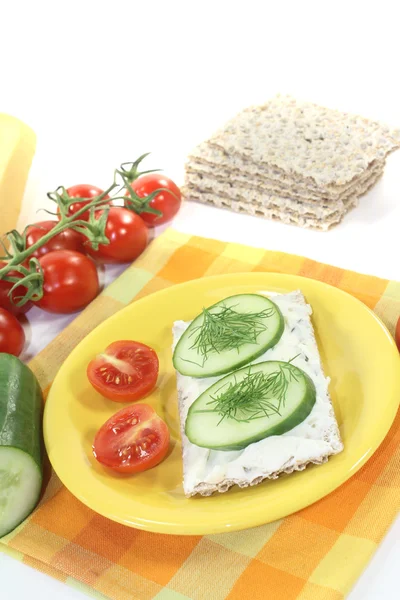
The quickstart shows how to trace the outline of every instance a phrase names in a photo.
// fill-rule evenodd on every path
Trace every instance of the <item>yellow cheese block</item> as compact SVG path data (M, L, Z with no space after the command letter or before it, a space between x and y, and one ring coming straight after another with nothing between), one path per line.
M36 146L36 136L32 129L16 118L5 114L0 114L0 235L16 227L21 207L25 187Z

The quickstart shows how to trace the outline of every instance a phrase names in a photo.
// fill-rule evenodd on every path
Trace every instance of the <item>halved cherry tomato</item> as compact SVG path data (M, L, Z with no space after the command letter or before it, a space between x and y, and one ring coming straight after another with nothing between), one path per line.
M400 316L397 322L395 334L395 338L397 346L400 353Z
M13 302L8 294L15 283L0 280L0 307L5 309L9 312L16 316L27 312L32 307L32 302L28 302L21 307L16 306L15 302L17 302L19 298L25 295L27 290L24 286L18 286L12 293ZM15 277L22 278L22 275L16 271L10 271L7 275L11 277ZM0 268L4 267L6 263L0 261Z
M138 215L123 207L112 207L109 212L105 230L105 235L110 241L109 245L101 244L96 252L87 241L85 244L85 251L93 257L104 263L118 263L131 262L143 252L147 245L149 236L149 232L147 227L143 220ZM99 210L99 217L103 211Z
M33 254L36 258L53 251L60 250L71 250L79 252L84 252L83 245L84 237L78 232L71 229L66 229L52 238L43 246L36 250ZM28 227L26 233L27 234L26 241L27 249L33 245L52 229L59 222L50 220L35 223Z
M97 295L100 289L97 270L94 261L83 254L69 250L59 250L46 254L38 259L42 268L44 277L43 288L44 295L37 303L39 307L50 312L68 314L80 310L90 303Z
M2 308L0 308L0 352L8 353L17 356L19 356L23 348L25 341L25 336L23 328L15 316Z
M168 428L164 421L157 415L153 408L146 404L137 404L122 409L105 422L96 434L93 445L93 454L100 463L121 473L137 473L152 468L161 462L168 452L170 436Z
M126 340L114 342L106 348L104 352L92 360L87 367L88 378L93 387L101 394L107 398L117 402L135 401L141 399L153 390L157 382L159 363L156 352L148 346L139 342Z
M142 176L132 182L131 186L138 196L142 198L147 196L158 189L163 188L167 191L159 192L150 202L151 207L160 211L163 215L158 215L144 212L140 214L141 217L148 226L152 227L163 224L171 220L178 213L181 203L181 194L180 190L172 180L165 176L159 173L150 173ZM127 191L126 195L130 195Z
M71 198L75 198L82 199L81 201L71 204L68 211L68 216L74 215L75 213L91 201L94 197L99 195L103 193L103 190L95 186L88 184L78 184L70 187L66 190L68 194ZM89 210L80 215L78 219L88 221L89 217ZM109 199L109 195L105 195L105 199Z

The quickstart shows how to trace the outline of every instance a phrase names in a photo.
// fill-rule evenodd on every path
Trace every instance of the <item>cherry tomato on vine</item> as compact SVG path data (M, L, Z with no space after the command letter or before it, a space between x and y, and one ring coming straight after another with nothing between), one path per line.
M181 203L181 194L180 190L172 180L165 176L159 173L151 173L141 176L132 182L131 186L138 196L143 198L160 188L164 188L169 191L162 191L153 198L150 202L150 206L155 209L161 211L162 215L157 215L150 213L143 212L140 215L147 225L152 227L163 224L171 220L178 213ZM128 191L125 195L129 195Z
M15 283L0 280L0 308L3 308L14 315L18 315L26 313L31 308L32 304L30 301L21 307L15 305L19 298L25 295L27 290L24 286L18 286L12 293L12 301L8 294ZM22 278L23 276L19 273L15 271L10 271L7 275L11 277L15 277ZM0 262L0 269L7 264L4 262Z
M127 340L114 342L106 348L104 352L98 355L88 364L87 371L88 378L93 387L101 394L111 400L118 402L135 401L141 399L152 391L156 385L159 368L159 362L156 352L148 346L139 342Z
M0 308L0 352L2 352L19 356L23 348L25 341L25 336L24 331L21 325L14 315L2 308Z
M102 262L107 263L119 263L130 262L139 256L147 246L149 235L148 229L143 220L135 213L123 207L111 207L109 213L105 230L105 235L110 241L109 245L101 244L96 252L87 241L84 246L87 253ZM99 216L101 215L103 211L99 211Z
M93 445L93 452L95 457L100 463L121 473L129 474L141 472L154 467L162 461L168 452L170 436L168 428L164 421L157 415L153 408L146 404L137 404L122 409L105 422L96 434Z
M72 229L66 229L52 238L43 246L42 246L35 251L32 256L38 258L50 252L58 250L71 250L79 252L84 252L83 243L86 238L76 231ZM53 228L59 222L55 221L49 220L35 223L31 225L27 228L26 235L27 249L32 246Z
M79 184L66 189L68 195L72 198L82 199L71 204L68 211L68 216L72 216L79 210L87 204L95 197L103 193L104 190L92 185L88 184ZM80 215L78 219L88 221L89 219L89 210ZM110 198L107 194L104 199L108 199ZM58 214L59 216L59 209Z
M78 252L67 250L59 250L46 254L38 259L43 270L44 278L43 289L44 295L37 303L39 307L50 312L67 314L80 310L90 303L99 294L99 281L96 266L90 258Z

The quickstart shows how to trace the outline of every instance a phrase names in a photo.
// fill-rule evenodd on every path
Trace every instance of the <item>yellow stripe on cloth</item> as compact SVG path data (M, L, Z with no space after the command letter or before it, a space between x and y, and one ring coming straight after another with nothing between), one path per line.
M128 528L99 516L75 499L53 474L39 506L30 518L2 540L1 551L7 551L35 567L95 597L116 600L291 600L342 600L362 572L399 510L400 486L400 418L399 414L383 443L367 464L345 484L315 504L280 521L249 530L205 536L168 536ZM303 257L201 238L168 230L153 242L143 255L132 265L30 363L43 388L48 388L62 363L79 341L100 323L128 303L174 284L210 275L250 271L290 273L324 281L347 291L373 308L392 332L400 310L400 284L319 263Z

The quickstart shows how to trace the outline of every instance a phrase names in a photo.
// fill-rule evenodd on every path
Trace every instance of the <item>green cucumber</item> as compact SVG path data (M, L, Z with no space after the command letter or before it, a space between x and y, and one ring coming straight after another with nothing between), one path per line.
M41 429L42 395L39 385L33 373L17 357L0 352L0 537L10 532L26 518L32 511L37 503L40 494L42 482Z
M176 370L184 375L200 378L224 374L249 363L259 357L278 342L284 332L284 319L277 305L265 296L254 294L240 294L225 299L204 310L192 322L182 335L175 348L173 356L173 363Z
M268 361L255 364L236 371L219 380L200 395L190 407L185 425L185 432L190 442L198 446L218 450L238 450L270 436L280 435L294 428L308 417L316 401L316 390L313 382L305 372L288 362L276 361Z

